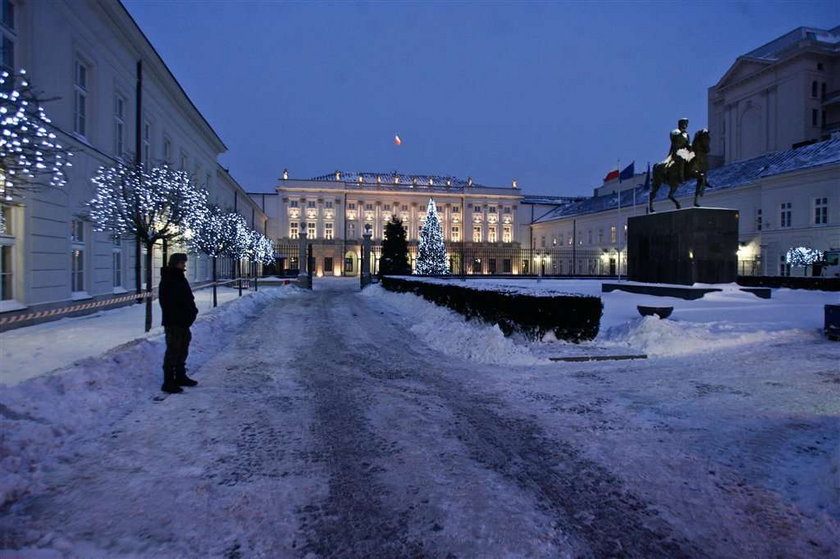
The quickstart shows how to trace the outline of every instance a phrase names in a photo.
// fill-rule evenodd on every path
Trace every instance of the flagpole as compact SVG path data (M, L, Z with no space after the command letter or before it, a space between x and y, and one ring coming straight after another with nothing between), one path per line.
M617 161L617 167L619 170L618 201L618 213L617 236L617 279L620 283L621 277L621 202L621 173L620 158Z

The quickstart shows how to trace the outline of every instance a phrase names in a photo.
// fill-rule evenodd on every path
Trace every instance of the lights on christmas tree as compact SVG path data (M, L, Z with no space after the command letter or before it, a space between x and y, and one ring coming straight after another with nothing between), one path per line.
M441 225L434 200L430 199L427 209L427 213L419 236L418 251L415 273L421 275L446 275L450 274Z

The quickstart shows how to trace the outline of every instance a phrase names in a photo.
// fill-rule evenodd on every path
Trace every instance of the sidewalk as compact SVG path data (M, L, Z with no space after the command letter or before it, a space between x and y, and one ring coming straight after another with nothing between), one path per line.
M130 305L85 316L68 318L21 328L0 333L0 385L13 385L56 369L68 366L82 359L99 355L110 349L137 338L152 338L162 335L160 307L156 299L153 306L153 329L148 333L144 332L145 305ZM194 292L200 315L212 310L212 288L205 288ZM220 287L217 293L219 306L238 298L237 288Z

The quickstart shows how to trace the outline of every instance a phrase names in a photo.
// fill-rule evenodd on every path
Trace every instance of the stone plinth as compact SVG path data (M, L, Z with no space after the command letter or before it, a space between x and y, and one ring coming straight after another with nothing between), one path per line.
M631 281L688 285L696 283L734 283L737 277L738 224L739 216L738 210L711 208L689 208L628 218L628 276Z

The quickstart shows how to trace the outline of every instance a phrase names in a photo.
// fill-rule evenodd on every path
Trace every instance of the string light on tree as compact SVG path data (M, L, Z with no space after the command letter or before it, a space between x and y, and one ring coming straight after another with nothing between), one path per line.
M6 204L22 197L27 192L43 187L62 188L66 183L65 169L72 166L68 159L73 154L57 141L55 134L49 130L51 123L44 110L39 99L28 80L24 69L15 74L0 72L0 210ZM2 210L0 212L0 232L5 231Z
M141 165L131 166L120 165L115 167L100 167L91 180L95 188L95 196L88 204L95 229L138 239L146 247L146 290L152 292L152 259L155 244L160 241L171 243L185 240L187 231L191 232L194 241L197 229L207 212L207 192L197 187L186 172L174 170L166 166L147 169ZM146 330L151 330L152 310L151 297L146 298Z
M449 269L441 225L434 200L430 198L428 206L426 218L420 233L418 248L418 254L415 273L421 275L449 275Z

